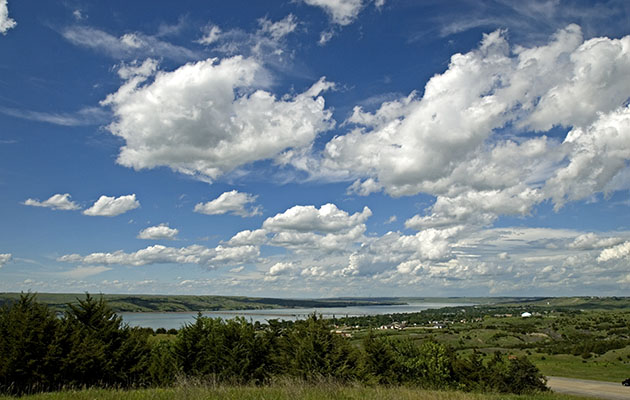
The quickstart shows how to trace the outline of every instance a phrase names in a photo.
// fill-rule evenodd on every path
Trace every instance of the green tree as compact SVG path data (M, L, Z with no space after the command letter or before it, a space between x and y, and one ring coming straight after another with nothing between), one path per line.
M359 359L358 354L346 340L331 331L331 326L326 320L313 314L308 319L296 322L291 328L286 330L282 338L279 350L281 357L280 363L284 368L283 372L306 380L325 378L332 378L342 380L351 380L356 378Z
M174 383L179 372L174 351L174 346L170 340L160 340L152 346L148 366L148 372L151 382L155 386L169 386Z
M57 385L52 377L57 366L57 360L52 349L53 342L58 326L58 322L54 314L44 305L36 301L36 296L30 293L21 295L18 301L12 304L5 304L0 309L0 391L17 394L51 389Z
M141 385L147 382L147 371L150 348L147 342L147 334L139 329L132 329L122 323L122 318L114 313L102 298L96 299L87 293L85 299L77 299L79 304L69 304L69 308L61 322L61 327L56 338L56 351L61 360L58 379L68 385L76 387L81 386L109 385L122 386Z
M406 373L411 373L409 369L413 366L402 366L400 362L400 356L397 356L389 340L380 336L376 336L373 331L369 331L368 335L366 335L362 342L364 353L362 365L362 371L363 379L369 383L384 384L388 384L399 383L401 376L401 370L405 370Z

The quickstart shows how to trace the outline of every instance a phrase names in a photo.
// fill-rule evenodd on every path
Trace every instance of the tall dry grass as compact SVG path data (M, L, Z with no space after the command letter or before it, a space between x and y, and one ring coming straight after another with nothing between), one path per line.
M182 400L344 400L576 400L578 397L547 393L531 395L517 395L470 393L451 391L431 391L406 387L367 386L359 384L343 384L332 382L306 383L293 380L281 380L270 385L258 387L249 386L210 385L192 381L181 382L174 387L126 390L114 389L93 389L65 391L30 395L21 398L25 400L167 400L175 399ZM0 400L15 399L11 397L0 396Z

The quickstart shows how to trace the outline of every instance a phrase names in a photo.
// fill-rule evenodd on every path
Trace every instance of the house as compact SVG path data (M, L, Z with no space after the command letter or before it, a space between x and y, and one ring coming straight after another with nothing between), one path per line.
M527 318L532 316L532 314L528 312L523 312L521 315L522 318Z

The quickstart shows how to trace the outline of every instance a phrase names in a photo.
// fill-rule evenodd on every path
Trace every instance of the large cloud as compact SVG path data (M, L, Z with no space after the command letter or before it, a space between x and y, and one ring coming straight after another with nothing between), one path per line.
M293 160L294 165L337 179L356 179L350 190L363 196L382 189L394 196L427 193L436 196L437 201L425 216L416 216L407 225L416 228L445 226L464 223L490 224L501 214L528 215L534 205L551 198L558 209L566 202L587 198L598 192L608 193L628 187L630 148L630 108L625 105L630 91L630 37L618 39L596 38L584 41L579 26L570 25L555 34L547 44L532 48L510 47L502 30L485 35L479 48L465 54L453 54L448 70L429 79L421 98L415 92L401 99L383 103L375 112L367 112L357 106L346 123L357 125L349 133L336 137L327 144L322 157ZM564 141L543 135L555 126L569 131Z
M171 72L158 71L151 83L146 73L129 76L125 84L115 93L109 95L102 104L111 106L117 119L109 127L110 131L125 140L117 161L122 165L138 169L168 166L174 170L212 180L237 168L259 160L273 159L286 149L308 147L319 133L332 127L331 113L324 108L324 100L319 94L333 85L322 79L305 92L279 100L270 92L255 88L268 83L267 73L256 60L238 56L219 61L213 59L187 64Z
M194 211L200 213L210 215L216 215L230 213L243 217L247 217L261 215L260 206L251 207L250 204L255 203L257 196L232 190L233 191L225 192L215 199L209 202L196 204Z
M407 272L412 264L418 266L427 261L440 261L447 260L453 257L451 253L452 241L459 231L458 227L448 229L426 229L414 235L404 235L398 232L389 232L381 237L367 241L356 251L350 255L348 265L342 271L344 275L373 275L397 268Z
M602 192L607 194L613 191L630 188L628 161L630 158L630 105L605 114L601 113L594 123L585 128L578 127L569 132L564 142L569 162L566 166L557 170L552 178L547 181L545 189L548 196L552 198L557 208L561 207L565 202L583 199L591 196L595 193ZM630 41L628 41L628 49L630 52ZM628 57L630 64L630 53Z
M226 244L233 246L253 245L259 246L264 244L289 250L294 253L319 255L336 253L340 254L353 248L365 240L364 234L366 230L365 222L373 214L367 206L360 212L352 214L338 208L333 204L325 204L318 208L314 206L295 206L264 221L261 229L241 231L232 237Z
M56 194L52 196L48 199L42 202L38 200L29 198L22 204L30 206L50 208L56 210L77 210L81 207L76 203L70 200L70 194L66 193L67 194Z
M8 7L7 0L0 0L0 33L6 34L8 30L16 26L15 20L11 19L8 14Z
M140 203L136 199L136 195L134 194L117 197L113 197L102 195L90 208L86 209L83 213L90 216L104 216L111 217L119 215L140 207Z

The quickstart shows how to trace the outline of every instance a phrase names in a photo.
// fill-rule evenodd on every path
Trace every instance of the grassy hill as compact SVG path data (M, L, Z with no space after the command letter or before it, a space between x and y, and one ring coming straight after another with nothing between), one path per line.
M404 304L404 302L391 299L374 300L356 299L297 299L259 298L239 296L206 296L184 295L134 295L104 294L94 296L101 296L115 312L182 312L259 309L279 308L342 307L348 306ZM37 293L37 300L47 305L56 311L62 311L66 309L68 303L76 303L78 299L84 298L86 294L48 293ZM0 293L0 305L19 299L20 293Z
M232 296L194 295L157 295L123 294L102 294L104 298L115 312L183 312L285 308L337 307L371 305L391 305L413 303L474 304L512 307L517 306L526 307L598 310L630 309L630 297L489 297L383 297L365 298L351 297L324 299L292 299ZM36 298L56 311L64 311L69 303L76 303L78 298L85 298L83 293L38 293ZM19 299L20 293L0 293L0 305Z

